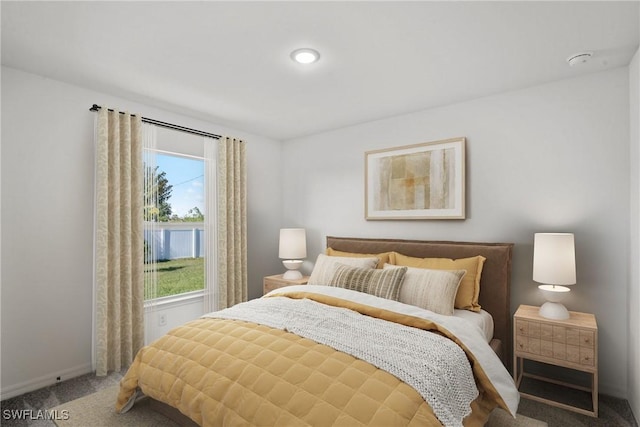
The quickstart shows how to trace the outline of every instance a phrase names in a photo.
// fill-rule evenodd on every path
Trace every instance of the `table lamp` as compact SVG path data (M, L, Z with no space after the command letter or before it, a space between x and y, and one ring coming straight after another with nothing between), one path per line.
M280 230L279 249L279 258L283 259L283 264L287 269L283 276L283 279L290 280L302 279L302 275L299 270L303 263L302 259L306 258L306 238L305 229L299 228L286 228Z
M574 237L573 233L534 233L533 280L542 284L538 286L547 301L540 307L539 314L543 317L550 319L563 320L570 318L568 310L560 302L570 290L566 285L572 285L576 283L575 251Z

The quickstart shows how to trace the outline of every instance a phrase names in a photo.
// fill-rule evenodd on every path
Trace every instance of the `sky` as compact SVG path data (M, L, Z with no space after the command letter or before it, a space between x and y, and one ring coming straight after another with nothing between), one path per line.
M176 214L181 217L187 214L189 210L197 206L203 214L205 214L204 191L204 163L202 160L157 153L156 161L160 171L166 172L165 176L173 187L171 197L168 202L172 205L172 214Z

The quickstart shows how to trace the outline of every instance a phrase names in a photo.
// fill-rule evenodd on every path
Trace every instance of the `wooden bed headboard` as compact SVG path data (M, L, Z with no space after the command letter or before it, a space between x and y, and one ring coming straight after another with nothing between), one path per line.
M327 246L339 251L371 254L394 251L410 256L423 258L430 257L450 258L454 259L471 257L480 255L486 258L483 268L481 278L479 301L482 308L493 316L494 324L494 341L499 339L500 343L493 341L492 345L507 368L511 369L512 340L510 302L511 262L513 243L485 243L438 241L428 241L393 239L356 238L327 236Z

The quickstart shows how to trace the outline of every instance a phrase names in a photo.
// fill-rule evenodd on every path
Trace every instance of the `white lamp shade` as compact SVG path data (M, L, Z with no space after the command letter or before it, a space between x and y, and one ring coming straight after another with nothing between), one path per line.
M536 233L534 237L533 278L535 282L552 285L572 285L576 283L575 249L574 240L574 235L571 233Z
M280 230L279 249L279 258L284 259L301 259L306 258L306 236L305 229L299 228L286 228Z

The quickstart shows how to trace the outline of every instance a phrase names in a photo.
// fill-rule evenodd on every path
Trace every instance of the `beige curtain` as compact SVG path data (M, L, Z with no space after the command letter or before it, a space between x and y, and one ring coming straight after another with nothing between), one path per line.
M222 309L247 300L247 237L246 154L246 143L238 139L223 137L218 141L217 154L217 230L217 283L215 287L217 294L215 298L216 309Z
M105 107L98 111L96 127L96 198L95 203L94 340L94 367L98 376L104 376L110 371L118 371L128 366L144 342L143 221L142 207L143 197L142 178L143 174L142 147L142 125L140 116L110 112Z

